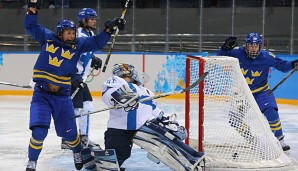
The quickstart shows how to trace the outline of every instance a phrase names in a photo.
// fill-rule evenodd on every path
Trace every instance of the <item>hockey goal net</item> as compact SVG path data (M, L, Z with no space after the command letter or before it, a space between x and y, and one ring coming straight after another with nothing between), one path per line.
M209 72L206 78L196 87L186 93L185 112L185 126L189 133L186 143L199 151L204 151L206 158L206 168L213 170L238 170L242 169L247 170L276 170L290 170L294 167L291 161L283 151L278 141L274 136L270 129L268 122L259 109L245 80L239 65L238 59L230 57L203 57L186 56L186 88L198 79L200 75L205 72Z

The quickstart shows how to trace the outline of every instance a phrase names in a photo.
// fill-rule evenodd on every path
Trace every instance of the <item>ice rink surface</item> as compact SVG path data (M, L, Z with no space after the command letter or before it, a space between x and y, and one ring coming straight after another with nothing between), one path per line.
M0 144L0 171L20 171L25 170L25 166L27 162L27 155L28 143L31 136L31 132L28 127L29 123L29 110L31 98L30 96L0 96L0 135L1 139ZM43 149L39 158L37 165L37 171L75 171L72 155L72 152L68 150L61 150L60 146L61 140L60 138L56 136L55 130L52 124L47 137L44 143ZM295 160L298 160L298 106L279 104L279 111L285 136L285 142L291 146L291 150L287 154ZM166 171L170 170L168 167L162 164L156 164L146 158L146 152L134 144L132 155L123 165L127 171ZM106 123L109 116L108 112L102 112L91 115L90 139L97 142L103 147L104 132L106 128ZM169 100L161 99L158 100L159 106L166 114L177 113L178 115L178 121L182 126L184 123L184 104L183 100ZM95 97L93 102L94 110L98 110L107 107L100 101L99 97Z

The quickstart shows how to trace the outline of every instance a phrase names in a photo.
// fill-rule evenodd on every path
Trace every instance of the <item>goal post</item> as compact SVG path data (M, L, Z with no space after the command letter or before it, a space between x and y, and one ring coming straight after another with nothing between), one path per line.
M186 87L191 84L205 72L209 73L205 79L197 86L186 93L185 106L185 126L188 132L188 136L185 142L194 148L205 153L206 159L206 168L213 170L254 170L258 169L267 170L289 170L296 168L288 156L283 151L278 141L274 136L269 126L268 122L257 105L243 75L239 65L238 59L230 57L198 57L186 55Z

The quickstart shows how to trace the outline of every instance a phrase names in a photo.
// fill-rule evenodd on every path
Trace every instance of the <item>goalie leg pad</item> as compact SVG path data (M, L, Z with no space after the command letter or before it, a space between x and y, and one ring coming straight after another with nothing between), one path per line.
M196 151L192 149L192 148L185 144L174 135L169 132L165 129L157 124L150 122L146 122L146 124L141 127L133 138L133 142L146 150L166 165L172 169L176 171L189 171L202 169L199 166L203 160L204 162L204 154Z
M82 160L83 158L84 168L87 170L95 170L96 168L94 157L91 153L92 151L90 147L85 147L81 150Z
M147 156L147 158L154 162L154 163L159 164L160 162L160 160L150 153L148 151Z
M98 149L93 151L94 155L95 162L96 166L96 169L99 171L118 171L120 170L115 150L113 149L100 150Z

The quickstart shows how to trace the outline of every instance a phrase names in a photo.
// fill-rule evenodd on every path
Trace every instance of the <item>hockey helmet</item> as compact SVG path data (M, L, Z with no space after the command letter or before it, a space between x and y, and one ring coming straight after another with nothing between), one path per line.
M124 63L117 63L119 64L115 64L112 71L113 75L115 75L122 78L125 77L130 77L134 80L137 85L141 85L142 84L138 76L138 73L134 66L130 64Z
M246 38L245 40L246 44L245 43L245 48L247 55L247 57L254 59L256 59L256 58L259 54L261 50L262 43L262 39L260 35L257 33L249 33ZM258 49L256 50L251 50L250 51L249 46L258 46Z
M76 27L75 23L71 20L67 20L65 19L60 21L59 21L57 25L56 26L56 33L58 37L61 37L63 33L63 31L67 29L71 29L75 31L76 34ZM75 39L74 41L69 42L65 42L67 43L74 44L75 43Z
M82 20L85 19L95 19L97 16L97 14L93 9L89 8L82 8L84 9L80 9L77 15L79 23L80 22L84 21Z

